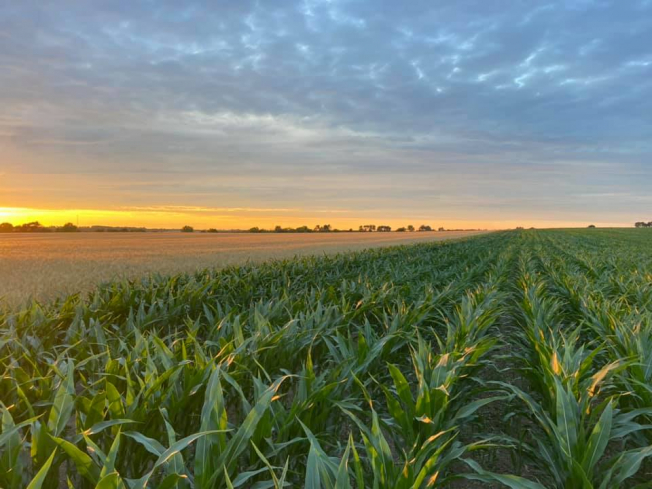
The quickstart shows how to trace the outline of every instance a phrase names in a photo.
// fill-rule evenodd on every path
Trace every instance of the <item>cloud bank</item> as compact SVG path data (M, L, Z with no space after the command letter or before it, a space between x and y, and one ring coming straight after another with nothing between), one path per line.
M0 205L83 208L174 206L250 209L302 209L304 213L332 210L363 216L418 217L467 222L538 221L628 223L646 216L652 149L652 1L506 1L406 2L347 0L306 0L301 2L117 1L84 2L69 0L53 3L28 0L10 3L0 10L0 190Z

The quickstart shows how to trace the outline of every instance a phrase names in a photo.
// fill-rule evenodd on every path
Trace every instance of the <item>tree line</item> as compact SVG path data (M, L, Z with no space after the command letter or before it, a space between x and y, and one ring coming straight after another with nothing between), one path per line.
M252 233L316 233L320 232L324 233L333 232L356 232L353 228L345 229L339 229L335 228L330 224L319 224L312 227L306 226L302 226L294 228L290 227L283 227L278 225L273 229L268 229L257 227L250 228L247 232ZM386 225L365 224L359 226L357 232L391 232L393 227ZM394 232L413 232L417 231L421 232L434 231L433 227L423 224L418 229L411 225L397 228ZM182 227L180 231L186 233L191 233L196 231L192 226L187 225ZM200 231L203 233L217 233L218 231L214 228ZM445 231L444 227L440 227L438 231Z
M636 228L652 227L652 221L648 222L644 222L640 221L642 222L636 222L635 225Z
M37 221L14 226L13 224L6 222L0 224L0 233L36 233L59 232L78 232L82 230L72 222L67 223L62 226L44 226ZM294 228L277 225L274 229L267 229L256 227L251 228L246 232L255 233L280 233L355 232L353 228L345 229L339 229L335 228L330 224L319 224L313 227L305 226L301 226ZM99 232L132 232L136 231L145 232L146 228L134 228L102 226L93 226L84 230ZM392 232L392 227L388 225L365 224L358 227L357 232ZM431 226L423 224L416 228L412 225L396 228L394 232L429 232L434 230ZM185 233L192 233L196 231L192 226L186 225L179 230ZM216 233L219 231L214 228L200 231L203 233ZM438 231L445 231L444 227L440 227Z
M15 226L13 224L6 222L0 224L0 233L32 233L55 232L78 232L79 228L73 223L67 223L62 226L54 226L46 227L36 220L35 221Z
M81 228L71 222L67 223L62 226L43 226L39 221L34 221L15 226L9 222L0 223L0 233L39 233L62 232L109 232L146 232L148 229L141 227L124 227L102 226L97 225L88 227Z
M345 229L338 229L329 224L318 225L311 228L308 226L301 226L296 228L277 226L272 230L263 229L258 227L251 228L248 232L257 233L275 232L278 233L302 233L325 232L356 232L353 228ZM391 232L393 227L386 225L364 224L358 227L357 232ZM417 229L412 225L397 228L394 232L434 231L431 226L423 224ZM440 231L444 231L444 228L439 228Z

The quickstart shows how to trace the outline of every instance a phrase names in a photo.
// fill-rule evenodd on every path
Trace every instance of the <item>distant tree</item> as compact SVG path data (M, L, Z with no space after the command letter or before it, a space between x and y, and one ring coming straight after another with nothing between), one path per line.
M404 227L400 227L396 229L396 232L406 232L407 229Z
M360 226L360 231L365 232L372 232L376 231L376 225L371 224L367 224L367 225Z
M295 229L296 232L301 233L307 233L312 232L312 228L311 230L308 226L303 225L305 226L301 226Z
M438 231L441 232L443 232L447 230L443 227L439 227Z
M648 227L652 227L652 222L636 222L635 225L636 228Z
M284 232L284 230L281 225L276 225L273 232L280 233Z
M14 228L15 231L20 232L24 232L28 233L35 232L44 232L49 230L43 227L38 221L33 221L35 222L31 222L23 224Z
M587 227L589 228L593 228L591 229L596 228L596 226L592 224L591 224Z
M412 232L416 231L415 230L415 227L412 225L408 225L407 227L407 231Z
M183 226L183 229L182 227L181 232L188 233L192 233L194 232L194 228L192 226L186 225L187 226Z
M258 227L253 227L249 229L250 234L251 233L260 233L261 231L262 230Z
M428 225L423 224L419 227L419 231L423 232L426 231L432 231L432 227Z
M516 230L523 230L524 228L522 226L518 226L517 225Z
M377 227L377 231L380 232L389 232L391 231L391 227L386 225L381 225Z
M210 233L218 233L218 230L214 228L210 228L205 232Z
M14 231L14 226L10 223L6 222L1 224L0 225L0 233L10 233Z
M57 231L64 232L78 232L79 230L77 226L70 222L66 223L63 227L57 229Z
M314 231L319 232L331 232L332 230L332 226L329 224L325 224L323 225L316 225L314 229Z

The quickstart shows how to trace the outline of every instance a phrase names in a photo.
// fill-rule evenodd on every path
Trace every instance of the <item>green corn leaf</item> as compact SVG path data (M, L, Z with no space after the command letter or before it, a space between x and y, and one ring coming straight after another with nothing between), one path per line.
M38 415L15 425L8 429L3 429L3 431L0 435L0 448L5 447L3 446L12 440L15 440L15 436L19 434L20 429L35 422L38 418Z
M128 431L122 434L133 439L140 444L150 453L158 457L159 457L164 453L166 449L161 443L154 439L147 437L139 432Z
M220 369L218 366L211 374L207 384L204 402L201 413L200 431L219 430L227 430L227 415L220 380ZM198 440L195 455L194 473L195 477L195 482L198 487L203 487L208 481L215 470L213 464L213 460L216 456L213 449L217 449L217 454L222 453L226 447L226 438L224 434L217 434L204 437Z
M120 445L120 433L119 431L113 442L105 460L99 476L101 478L103 478L110 474L114 472L119 449Z
M48 420L48 431L55 436L60 436L64 430L72 414L74 406L74 381L73 377L74 367L72 360L69 360L67 364L67 373L56 393L55 397Z
M591 474L597 462L603 455L611 435L611 429L613 417L613 405L610 401L605 408L598 421L592 430L584 457L582 461L582 467L587 474Z
M631 450L618 457L614 465L615 474L613 478L613 486L618 487L627 479L633 476L639 469L644 459L648 457L652 456L652 445L644 448Z
M345 451L341 459L337 472L336 477L335 488L340 489L351 489L349 473L349 466L348 468L350 452L352 444L352 440L350 437Z
M228 442L224 451L220 456L216 464L216 467L225 466L229 472L235 466L237 458L246 448L249 441L253 435L259 422L262 418L269 408L278 389L283 381L289 377L285 376L275 381L260 397L254 407L250 410L245 419L233 436ZM214 483L220 474L216 471L211 479L210 486ZM224 431L215 431L216 434Z
M334 488L338 470L338 466L323 450L318 440L310 430L299 419L299 422L307 435L310 445L306 467L306 474L304 484L305 489L320 489L323 487L327 489Z
M388 368L396 389L398 396L407 408L409 413L414 413L415 408L410 386L403 374L395 365L388 364Z
M157 489L172 489L178 487L180 482L188 479L187 475L182 475L175 473L173 473L168 475L162 480L160 484L157 485Z
M122 398L118 390L112 383L107 380L106 383L106 393L107 399L109 403L109 411L111 412L112 418L117 419L124 419L125 415L125 410Z
M95 489L127 489L123 481L120 476L117 472L112 472L103 476L95 487Z
M41 489L42 486L47 477L49 471L56 454L56 450L54 450L46 462L37 473L28 485L26 489Z
M566 390L562 385L559 379L555 378L556 394L557 399L556 406L557 424L556 424L560 439L560 445L566 457L570 460L572 460L577 442L577 431L578 427L575 401L572 393Z
M133 423L139 423L133 420L125 419L113 419L97 423L90 428L81 433L84 435L89 436L97 434L109 427Z
M193 434L178 441L163 452L156 461L150 471L140 479L136 481L132 488L133 489L144 489L157 468L165 464L177 454L186 448L192 443L201 437L212 434L218 431L209 431L207 432L202 432Z
M100 470L94 463L90 456L85 453L71 443L63 439L55 437L51 437L56 444L62 448L75 465L80 475L81 475L90 482L95 485L99 482Z
M470 459L462 459L468 465L476 472L475 474L471 473L459 474L459 476L467 479L490 483L497 482L512 489L546 489L545 486L533 481L518 476L506 474L498 474L482 469L478 463Z

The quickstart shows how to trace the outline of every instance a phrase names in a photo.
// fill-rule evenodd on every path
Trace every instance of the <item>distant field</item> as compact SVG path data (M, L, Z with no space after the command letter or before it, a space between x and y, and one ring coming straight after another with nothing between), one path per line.
M294 256L345 251L407 243L444 240L478 234L474 232L355 233L306 234L259 234L225 233L214 234L146 233L21 234L0 235L0 300L12 305L20 303L30 296L44 301L66 294L89 290L98 283L121 278L137 278L152 273L170 274L193 271L209 267L220 267L254 261L289 258Z

